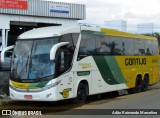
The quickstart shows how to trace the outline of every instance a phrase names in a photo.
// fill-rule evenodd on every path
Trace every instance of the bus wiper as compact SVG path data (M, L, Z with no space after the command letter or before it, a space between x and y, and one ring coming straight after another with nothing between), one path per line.
M23 66L24 64L23 65L24 61L23 57L21 58L23 59L22 62L22 69L19 75L20 75L20 79L21 78L24 72L26 66Z
M30 54L29 56L28 54L26 65L26 73L27 71L27 67L29 59Z
M24 73L24 70L26 70L26 74L27 73L28 67L28 63L30 55L30 53L27 57L26 63L24 67L23 66L24 64L22 62L22 69L20 73L20 79ZM23 60L22 61L24 62L24 59L22 57ZM25 68L26 68L27 69L25 69Z

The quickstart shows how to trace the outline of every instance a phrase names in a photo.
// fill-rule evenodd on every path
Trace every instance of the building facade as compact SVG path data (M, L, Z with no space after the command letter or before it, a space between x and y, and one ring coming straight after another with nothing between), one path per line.
M0 51L4 48L15 43L15 41L20 34L31 29L36 28L48 26L67 25L77 25L77 20L82 20L86 18L86 10L85 5L79 4L64 3L40 0L1 0L0 3Z

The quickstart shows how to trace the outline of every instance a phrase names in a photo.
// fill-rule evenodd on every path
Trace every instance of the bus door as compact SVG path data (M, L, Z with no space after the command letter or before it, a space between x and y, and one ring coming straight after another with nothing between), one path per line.
M61 49L57 52L57 56L56 63L57 63L56 68L57 78L58 80L56 81L61 81L59 85L58 83L58 99L64 99L71 98L73 95L73 73L71 72L70 71L71 64L72 60L72 58L70 58L70 54L68 50L66 49Z

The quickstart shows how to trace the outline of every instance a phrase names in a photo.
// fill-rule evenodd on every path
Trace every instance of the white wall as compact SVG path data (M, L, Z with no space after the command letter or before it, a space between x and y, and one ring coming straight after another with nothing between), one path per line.
M11 21L18 22L27 22L25 23L29 22L30 24L30 22L35 23L44 23L59 24L63 24L61 25L66 26L77 25L77 20L69 19L53 18L46 17L42 17L26 16L14 15L0 14L0 30L2 30L2 47L5 48L6 46L6 37L7 33L6 33L10 28L10 23ZM1 49L1 45L0 47Z
M9 29L10 25L9 23L10 23L9 17L6 15L0 15L0 29Z
M30 22L37 23L35 22L42 23L51 23L55 24L70 25L75 25L77 24L77 20L67 19L54 18L40 17L26 16L10 15L0 14L0 29L10 29L10 21L25 22Z

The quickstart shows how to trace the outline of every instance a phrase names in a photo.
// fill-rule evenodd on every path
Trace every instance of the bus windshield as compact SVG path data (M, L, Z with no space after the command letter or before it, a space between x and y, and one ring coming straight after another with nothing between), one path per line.
M27 40L18 40L15 46L14 53L12 57L12 60L11 65L12 63L11 70L11 77L14 79L19 79L22 81L27 82L31 82L31 80L34 82L40 80L41 80L46 77L52 76L54 75L55 65L54 61L50 60L50 51L54 44L58 43L58 37L56 38L48 38L32 40L31 39Z

